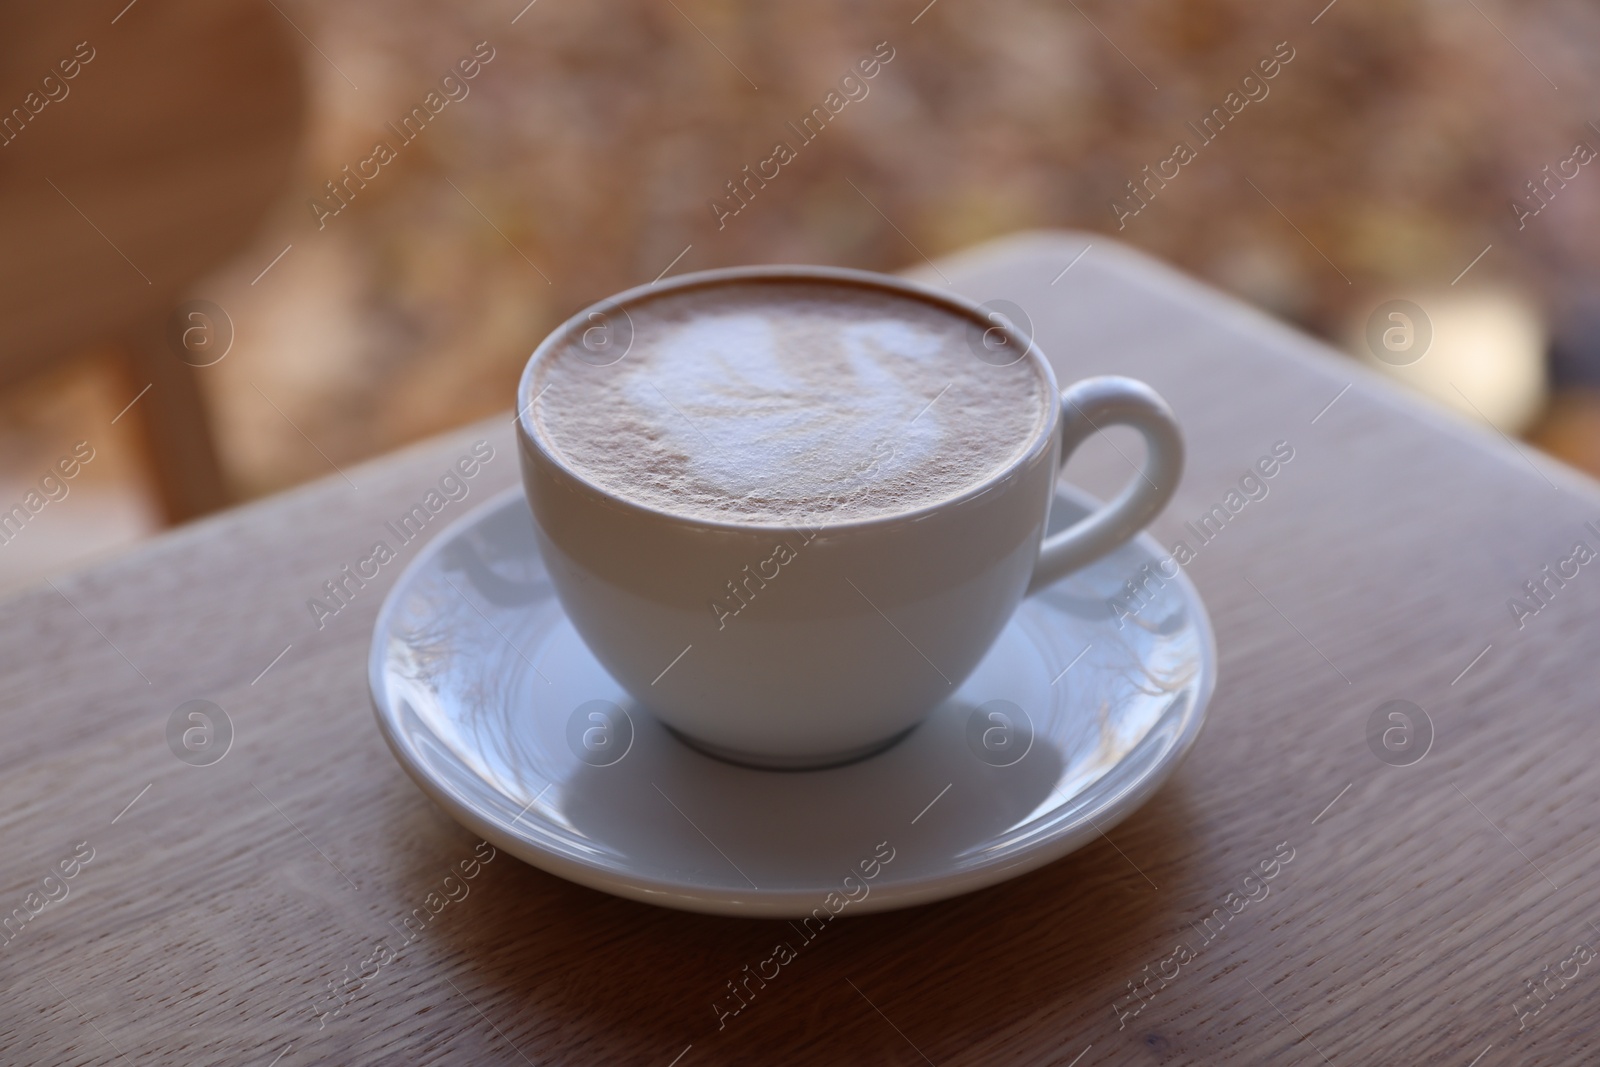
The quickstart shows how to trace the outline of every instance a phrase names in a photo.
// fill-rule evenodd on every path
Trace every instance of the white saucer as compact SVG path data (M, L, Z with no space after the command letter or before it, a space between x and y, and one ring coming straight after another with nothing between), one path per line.
M725 763L687 747L632 701L592 657L561 611L536 546L531 515L519 489L487 501L440 534L402 573L378 615L368 673L378 722L397 759L424 791L461 823L499 848L551 873L626 898L692 911L770 917L868 913L950 897L1017 876L1077 849L1137 809L1171 773L1197 737L1216 680L1216 651L1207 612L1185 575L1167 580L1120 630L1107 603L1142 566L1167 556L1148 535L1024 602L987 657L951 699L889 750L847 766L808 772L761 771ZM1063 488L1052 509L1052 531L1085 513L1087 498Z

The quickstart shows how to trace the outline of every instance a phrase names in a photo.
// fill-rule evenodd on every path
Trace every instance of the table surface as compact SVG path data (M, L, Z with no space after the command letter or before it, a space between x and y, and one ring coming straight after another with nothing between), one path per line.
M0 914L14 919L0 935L0 1061L7 1063L616 1063L1017 1064L1280 1063L1577 1064L1596 1056L1600 912L1583 904L1595 885L1596 682L1592 616L1600 598L1600 569L1573 562L1575 541L1600 549L1600 496L1591 482L1482 428L1426 408L1296 333L1100 236L1022 236L922 270L938 285L1023 307L1063 379L1113 371L1147 379L1171 401L1191 441L1184 485L1153 531L1170 545L1281 441L1294 456L1188 564L1216 624L1222 669L1207 726L1185 764L1147 805L1090 847L1012 882L948 902L844 922L719 1030L712 1006L745 965L768 956L783 924L682 914L615 899L497 855L396 959L373 963L373 944L439 890L479 844L424 797L390 756L374 725L364 677L369 631L395 565L318 630L306 604L480 438L496 450L459 512L518 480L509 414L190 527L0 603ZM226 758L202 767L175 759L166 731L189 700L213 701L233 725ZM1369 719L1392 699L1424 708L1432 743L1413 763L1368 742ZM1123 482L1134 447L1116 431L1087 445L1067 476L1103 496ZM1522 586L1545 579L1542 606ZM1413 746L1429 731L1412 712Z

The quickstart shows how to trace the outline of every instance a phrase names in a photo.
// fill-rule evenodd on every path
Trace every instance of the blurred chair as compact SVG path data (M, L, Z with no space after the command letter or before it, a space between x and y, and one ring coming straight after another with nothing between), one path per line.
M295 32L267 0L112 0L80 4L7 5L5 34L0 35L0 226L5 254L0 260L0 389L73 357L111 345L126 370L130 397L151 385L127 415L138 418L165 514L175 523L225 505L229 494L194 367L182 360L168 339L170 319L196 280L240 250L284 191L305 122L306 99Z

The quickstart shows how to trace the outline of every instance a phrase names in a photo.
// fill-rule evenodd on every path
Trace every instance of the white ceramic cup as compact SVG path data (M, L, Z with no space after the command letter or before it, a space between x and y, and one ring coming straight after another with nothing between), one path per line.
M533 410L538 365L576 341L600 361L625 357L632 324L627 309L659 296L754 282L828 284L911 297L966 320L990 351L1012 351L1033 362L1053 391L1057 385L1048 361L1011 323L963 299L889 276L819 267L751 267L702 272L626 292L573 316L535 349L519 385L518 439L525 487L548 572L567 616L601 664L642 705L691 744L732 761L763 767L813 768L857 759L893 742L957 689L991 646L1023 597L1107 553L1142 529L1168 501L1182 473L1184 450L1179 427L1167 404L1144 383L1121 377L1088 378L1068 388L1020 457L998 473L945 501L907 513L809 528L716 521L672 515L601 488L571 470L542 436ZM1110 423L1133 426L1147 444L1143 467L1116 499L1047 541L1044 534L1058 470L1081 441ZM739 582L751 604L733 623L713 605Z

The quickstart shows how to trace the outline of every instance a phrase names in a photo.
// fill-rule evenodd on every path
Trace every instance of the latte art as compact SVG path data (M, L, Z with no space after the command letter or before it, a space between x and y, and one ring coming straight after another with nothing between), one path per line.
M742 283L673 293L628 307L628 353L612 364L596 366L578 330L539 367L533 416L541 436L569 469L612 494L666 512L715 521L784 524L845 522L912 511L958 495L1007 467L1034 441L1047 416L1047 384L1029 359L997 367L972 353L967 318L913 297L824 282Z

